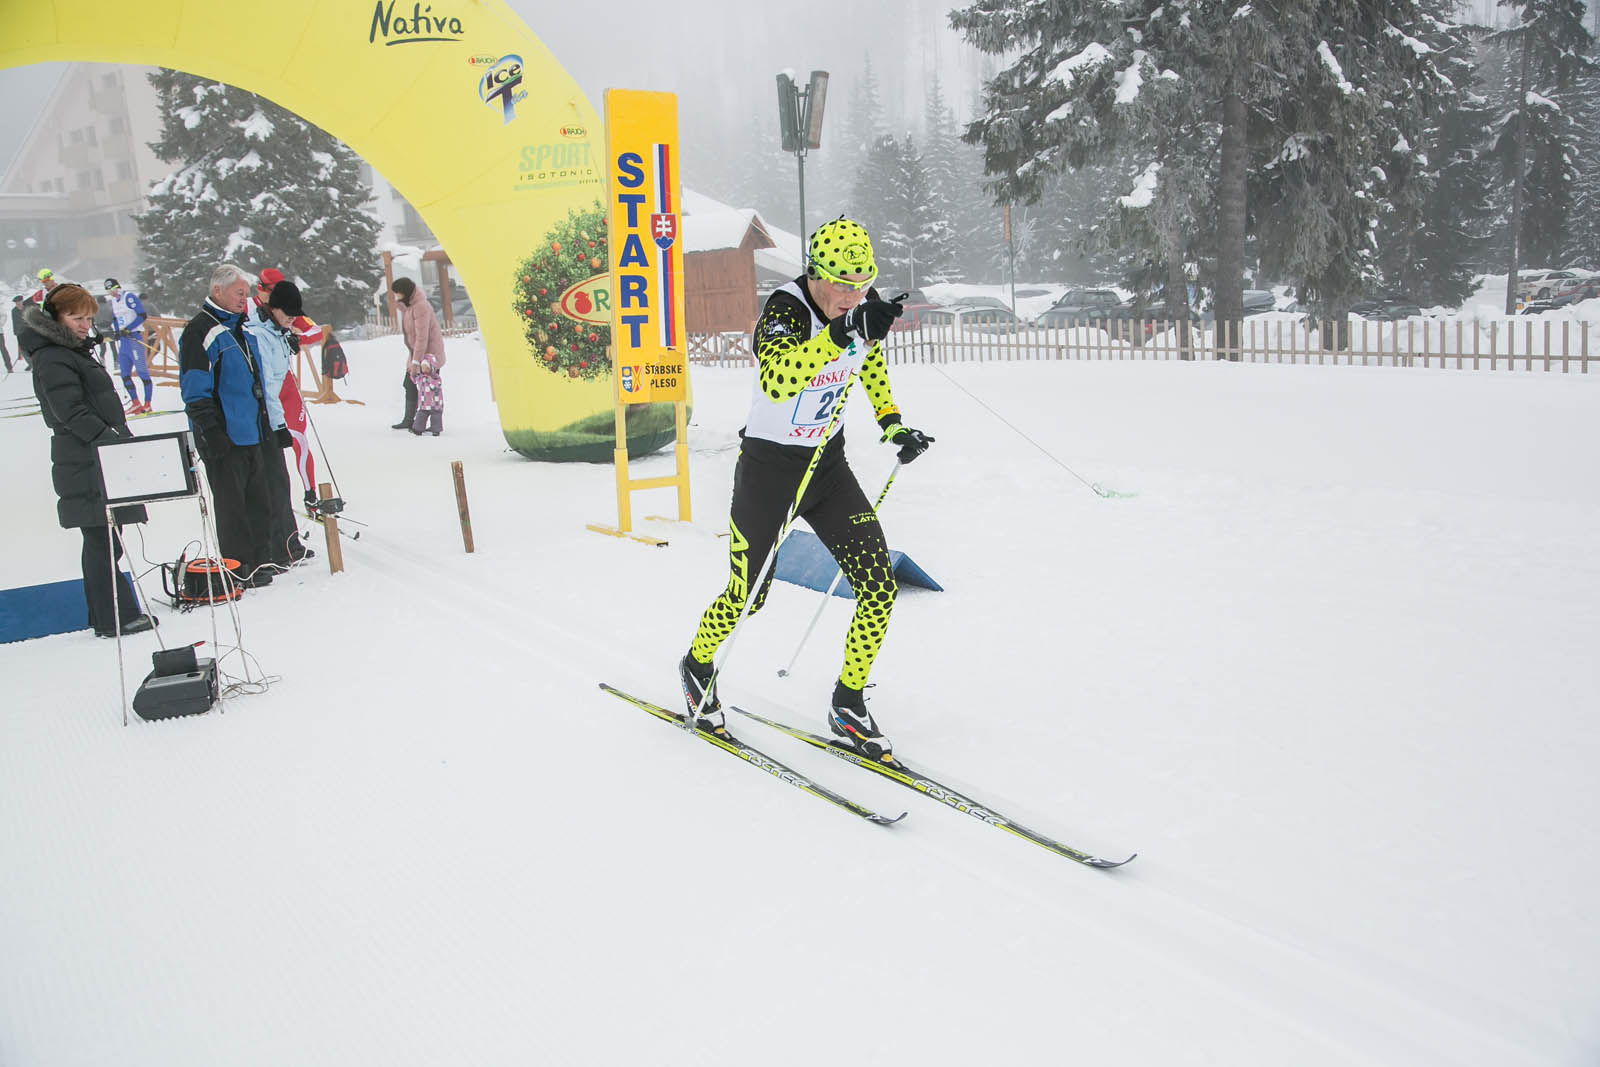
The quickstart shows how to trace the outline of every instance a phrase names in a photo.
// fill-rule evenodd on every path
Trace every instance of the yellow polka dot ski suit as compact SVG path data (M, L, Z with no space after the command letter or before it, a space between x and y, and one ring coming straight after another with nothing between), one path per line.
M842 428L836 426L796 511L833 555L855 595L856 605L846 638L840 681L854 689L863 689L887 631L897 591L881 523L845 459ZM730 635L773 546L815 449L813 445L782 444L747 433L737 462L730 516L730 573L727 585L702 614L690 654L701 663L711 662L717 648ZM802 284L773 294L756 326L754 348L759 364L760 404L792 405L812 381L842 354L806 296ZM874 343L858 375L881 423L899 422L880 345ZM761 609L771 584L770 573L750 608L752 615ZM749 430L763 414L753 410Z

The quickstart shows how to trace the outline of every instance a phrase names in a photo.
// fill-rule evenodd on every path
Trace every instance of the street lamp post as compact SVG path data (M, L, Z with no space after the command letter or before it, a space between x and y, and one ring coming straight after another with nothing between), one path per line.
M820 148L820 139L829 74L825 71L811 71L809 85L803 89L797 86L791 73L786 72L776 75L783 151L794 153L797 159L799 192L800 252L801 262L805 263L807 238L804 184L804 161L807 151Z

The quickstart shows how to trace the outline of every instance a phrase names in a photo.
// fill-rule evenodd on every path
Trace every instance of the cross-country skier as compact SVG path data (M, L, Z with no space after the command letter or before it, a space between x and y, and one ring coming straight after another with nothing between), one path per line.
M41 268L37 273L37 278L41 284L41 288L37 290L28 298L31 303L42 305L44 299L57 287L62 284L69 284L57 279L50 268Z
M113 338L117 343L117 358L122 382L130 401L129 416L152 411L153 385L148 368L148 350L141 333L147 317L140 298L133 292L123 289L115 278L106 278L105 285L110 301L113 319ZM143 401L137 395L133 381L135 371L143 383Z
M860 378L886 441L898 447L901 462L912 462L935 439L904 424L892 396L881 342L902 310L899 302L884 301L870 285L877 273L870 238L861 225L842 217L820 226L809 240L807 271L769 296L751 338L759 367L736 468L730 516L730 580L705 612L679 671L686 698L700 728L724 734L724 716L714 688L712 663L717 648L731 633L799 490L821 439L834 424L794 514L805 519L841 568L856 597L841 673L832 694L830 729L870 759L891 760L891 744L865 706L862 691L883 640L897 592L886 542L878 517L846 461L842 428L832 422L852 379ZM771 583L770 572L750 607L751 615L761 608Z

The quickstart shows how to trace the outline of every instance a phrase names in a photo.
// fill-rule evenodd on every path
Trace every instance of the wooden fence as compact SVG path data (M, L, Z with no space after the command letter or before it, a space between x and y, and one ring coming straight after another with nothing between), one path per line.
M885 342L885 358L893 364L1046 360L1227 360L1260 363L1423 367L1587 373L1600 354L1589 352L1590 324L1574 320L1520 319L1477 321L1415 318L1398 322L1353 320L1315 323L1291 316L1271 316L1228 323L1219 331L1214 323L1183 325L1172 321L1127 319L1075 322L1064 326L1038 327L979 321L892 332ZM748 334L714 334L690 336L690 361L697 365L732 366L752 364Z
M366 340L374 337L399 335L401 331L397 321L385 313L369 308L363 322L340 332L341 339ZM453 316L450 326L445 326L441 318L441 334L446 337L459 337L478 332L478 326L475 316Z
M159 386L178 387L180 372L179 339L187 323L185 319L151 316L146 319L143 338L147 351L147 362L152 380ZM337 403L344 399L335 392L332 380L323 378L320 373L320 344L304 344L294 358L293 369L304 398L314 403ZM345 401L359 404L363 401ZM306 388L308 381L313 388Z

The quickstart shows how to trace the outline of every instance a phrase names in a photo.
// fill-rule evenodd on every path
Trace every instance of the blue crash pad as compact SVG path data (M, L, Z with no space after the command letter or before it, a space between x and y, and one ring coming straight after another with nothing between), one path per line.
M780 547L775 565L775 575L778 579L820 591L826 591L840 569L816 535L804 530L793 530ZM904 552L890 550L891 570L900 585L943 591L942 587ZM841 581L833 595L847 599L855 599L848 581Z
M0 590L0 644L89 629L82 578Z

